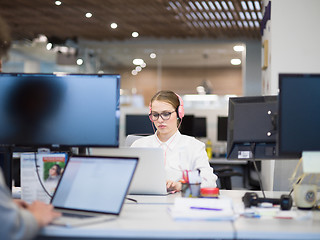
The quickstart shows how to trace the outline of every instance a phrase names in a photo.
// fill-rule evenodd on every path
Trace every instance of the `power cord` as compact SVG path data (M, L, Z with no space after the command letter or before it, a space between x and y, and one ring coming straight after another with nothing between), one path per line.
M255 170L257 174L260 187L261 190L264 198L266 198L266 197L263 186L260 173L258 169L256 164L255 153L256 144L254 143L251 145L252 149L252 155L253 163Z
M39 167L40 167L37 163L37 154L38 153L34 152L34 157L35 167L38 179L40 184L42 188L49 197L52 198L52 195L48 192L43 183L40 177L39 172Z

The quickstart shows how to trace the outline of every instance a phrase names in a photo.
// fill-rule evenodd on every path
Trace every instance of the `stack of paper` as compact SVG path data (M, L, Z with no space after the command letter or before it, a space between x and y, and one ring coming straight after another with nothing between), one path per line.
M169 210L170 215L176 220L233 220L236 218L236 214L234 213L233 208L232 199L228 198L221 198L217 199L213 198L175 198L174 206L170 207Z

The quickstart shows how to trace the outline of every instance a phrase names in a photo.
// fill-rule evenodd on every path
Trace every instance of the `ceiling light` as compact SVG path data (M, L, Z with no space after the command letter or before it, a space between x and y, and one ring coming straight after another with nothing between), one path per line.
M143 59L134 59L133 62L134 65L140 65L144 63Z
M218 10L222 10L222 8L219 2L217 1L215 1L215 4L218 9Z
M234 65L240 65L241 64L241 60L239 59L231 59L231 64Z
M203 6L205 9L206 10L207 10L208 12L209 8L205 1L203 1L201 2Z
M199 10L202 10L203 8L199 2L197 0L195 3Z
M83 59L79 58L80 59L77 59L76 63L78 64L76 65L80 65L79 66L83 64Z
M245 1L241 1L241 3L243 10L247 10L247 6Z
M89 12L84 15L88 18L91 18L92 17L92 13Z
M151 53L150 56L150 58L155 59L156 58L156 54L155 53Z
M47 43L46 48L47 50L51 50L53 45L51 44L53 43Z
M221 3L224 9L227 10L228 10L228 7L225 1L222 1Z
M211 9L214 10L215 10L215 7L211 1L208 2L208 3Z
M146 63L145 62L140 65L143 69L144 68L146 67Z
M253 2L249 1L247 2L249 9L253 11L254 9Z
M233 47L233 50L237 52L240 52L244 51L244 46L240 45L237 45Z
M115 23L111 23L110 27L113 29L116 29L117 28L117 24Z
M63 3L60 1L55 1L55 5L59 6L60 5Z
M259 1L255 1L254 4L255 4L255 8L258 10L260 10L260 5Z
M137 32L132 32L132 37L136 38L137 37L139 36L139 33Z
M139 73L135 70L136 69L132 70L131 74L133 75L137 75Z
M234 7L232 2L230 1L228 1L228 4L231 10L234 10Z
M134 69L138 72L140 72L142 70L141 66L138 66Z

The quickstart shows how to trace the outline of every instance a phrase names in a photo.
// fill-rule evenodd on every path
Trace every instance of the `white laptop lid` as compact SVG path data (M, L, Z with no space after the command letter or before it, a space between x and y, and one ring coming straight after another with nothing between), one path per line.
M71 210L104 214L108 214L119 215L126 197L127 193L138 162L138 158L134 157L88 156L71 156L68 161L53 197L51 201L52 205L57 209L64 210Z
M164 161L164 154L163 149L159 148L91 148L91 155L109 155L125 157L124 156L130 157L134 156L139 158L139 162L129 190L129 194L159 195L164 195L168 194L166 187L166 175Z

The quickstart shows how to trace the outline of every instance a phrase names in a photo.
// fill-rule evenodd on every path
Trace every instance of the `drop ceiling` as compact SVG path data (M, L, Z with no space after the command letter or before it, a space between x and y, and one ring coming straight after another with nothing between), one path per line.
M144 58L148 66L156 66L160 64L164 66L230 66L230 58L236 58L241 57L241 53L234 52L232 48L236 43L243 43L247 41L260 41L260 29L259 24L262 18L262 6L261 1L212 1L178 0L174 1L162 0L61 0L61 5L56 5L54 0L0 0L0 14L9 24L13 40L20 42L29 42L41 35L45 35L49 41L59 44L70 42L81 50L98 57L102 66L125 66L132 65L132 59L137 57ZM152 52L156 52L159 58L153 60L147 57ZM110 24L115 22L119 26L115 29L110 28ZM140 34L136 39L130 35L135 31ZM87 18L85 13L91 13L93 17Z

